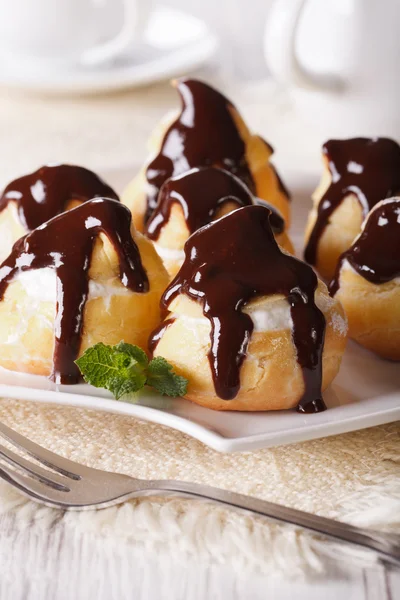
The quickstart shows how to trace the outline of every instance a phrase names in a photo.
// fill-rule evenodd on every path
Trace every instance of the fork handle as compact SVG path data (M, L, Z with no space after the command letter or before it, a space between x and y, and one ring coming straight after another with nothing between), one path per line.
M140 495L153 495L158 492L164 495L176 495L198 499L205 499L237 510L249 512L282 522L293 524L337 540L366 548L376 552L387 561L400 566L400 544L394 542L395 536L364 529L341 522L270 502L233 492L195 483L168 480L146 482L146 490L141 490Z

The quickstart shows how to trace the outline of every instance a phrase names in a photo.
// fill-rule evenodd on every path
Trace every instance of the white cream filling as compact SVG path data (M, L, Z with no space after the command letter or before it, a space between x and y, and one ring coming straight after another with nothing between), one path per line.
M289 329L293 328L293 322L291 317L289 304L283 301L281 302L278 301L266 309L258 309L252 310L247 313L251 318L253 322L255 332L275 331ZM188 328L193 330L200 325L203 324L210 323L206 317L195 317L181 314L178 318L183 320Z
M56 280L57 278L55 270L50 268L45 268L36 270L22 272L18 274L17 280L23 287L26 293L30 298L38 300L42 302L51 302L56 303ZM90 280L89 285L88 301L98 298L103 298L108 304L113 295L124 295L129 294L129 290L125 287L113 286L107 283Z
M41 317L40 304L44 302L50 302L56 305L56 272L52 269L47 268L22 272L18 275L18 280L31 300L28 314L25 307L21 314L18 328L10 335L5 343L14 344L26 331L31 317L35 315ZM247 311L253 322L255 332L263 332L284 330L293 328L293 323L290 311L290 307L286 299L283 298L269 303L267 307L261 308L249 306ZM130 293L126 288L113 286L106 283L100 283L90 280L89 285L88 301L97 298L103 298L106 310L110 310L111 298L116 295L124 295ZM208 324L208 320L204 317L193 317L186 315L180 315L179 318L183 319L187 327L194 330L200 325ZM334 313L332 320L332 324L335 330L341 335L345 335L347 331L347 321L338 313ZM316 298L316 304L321 311L327 313L335 301L329 296L318 294ZM44 317L43 325L52 329L55 324Z
M93 300L97 298L102 298L104 302L107 313L110 309L112 297L117 296L121 296L126 295L133 292L125 287L118 287L110 285L106 283L101 283L90 280L89 285L88 301Z
M250 306L246 312L251 318L253 322L255 332L266 332L293 329L293 322L290 310L290 306L286 299L281 299L270 303L264 308L253 308ZM347 331L347 320L339 313L332 313L331 323L335 331L340 335L346 335ZM316 305L325 315L336 301L331 297L319 293L316 298ZM194 330L201 324L209 323L206 317L194 317L186 315L179 315L179 319L183 319L188 328Z
M40 269L28 271L21 271L15 281L18 281L24 289L27 295L33 300L40 302L56 302L56 274L54 270L49 268L43 268L45 269Z
M18 327L10 334L4 343L15 344L26 332L28 328L30 319L35 316L41 320L44 328L54 329L54 323L42 315L41 307L41 303L46 302L53 303L55 312L56 300L56 290L57 278L55 270L49 268L20 272L16 280L21 284L30 301L28 310L25 304L21 312L21 317L18 323ZM111 300L113 296L130 294L129 290L123 287L118 287L105 283L101 283L90 280L89 285L88 301L99 298L103 299L106 311L109 312L111 304Z
M184 250L170 249L162 246L154 242L154 246L158 255L159 255L162 260L167 260L179 262L183 262L185 255Z
M20 317L18 324L14 331L10 332L4 343L12 345L17 343L27 332L31 318L36 317L39 321L43 329L53 329L55 323L49 320L43 313L41 309L41 303L46 302L54 303L54 313L56 302L56 279L55 272L48 268L31 271L20 272L18 280L26 292L29 296L29 305L24 304L21 308L16 304L19 311Z
M293 322L290 311L290 306L286 300L282 299L270 303L267 308L257 308L253 309L249 308L247 312L251 318L253 322L255 332L275 331L289 329L293 328Z

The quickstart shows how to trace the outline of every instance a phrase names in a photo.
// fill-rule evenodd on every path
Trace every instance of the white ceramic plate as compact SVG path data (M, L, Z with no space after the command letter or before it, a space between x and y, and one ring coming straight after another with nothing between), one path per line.
M0 396L56 404L79 407L128 415L175 428L199 440L218 451L224 452L241 451L297 442L346 432L394 421L400 418L400 370L396 364L377 360L370 354L350 343L343 361L343 367L333 386L323 395L329 410L315 415L303 415L293 411L283 411L267 413L248 413L218 412L198 406L182 399L171 400L153 396L145 397L140 405L114 401L107 392L100 391L83 384L76 386L56 386L43 377L17 374L0 370Z
M84 384L73 386L57 386L43 377L14 373L0 369L0 396L56 404L79 407L128 415L175 428L222 452L242 451L302 441L346 432L394 421L400 418L400 369L398 363L381 360L350 341L345 354L340 372L333 385L323 396L329 410L313 415L303 415L291 410L267 413L250 413L218 412L207 409L181 399L166 399L151 395L144 397L138 405L112 400L109 394ZM293 205L293 239L300 248L309 201L309 193L317 178L305 181L297 176L286 172L285 180L289 182L291 189L297 191ZM129 180L130 172L109 173L106 179L118 189Z
M163 6L156 6L150 20L142 41L136 44L116 61L95 68L83 67L76 67L69 70L58 70L43 68L32 69L32 66L9 64L0 61L0 85L49 94L94 94L100 92L108 92L145 85L158 81L181 75L200 67L214 55L218 45L216 37L202 20L184 12Z

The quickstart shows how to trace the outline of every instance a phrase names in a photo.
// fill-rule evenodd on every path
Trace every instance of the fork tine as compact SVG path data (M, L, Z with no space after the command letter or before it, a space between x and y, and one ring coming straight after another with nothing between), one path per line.
M59 489L61 491L70 491L70 488L65 484L68 480L53 472L44 469L38 465L35 464L16 454L0 444L0 459L18 468L31 477L55 489Z
M37 444L8 427L4 424L0 422L0 434L15 446L21 449L41 463L64 476L74 480L79 480L84 475L93 470L90 468L59 456Z
M57 505L68 502L69 493L68 492L53 488L44 483L15 471L6 465L1 465L0 470L0 477L18 489L23 493L29 497L45 503Z

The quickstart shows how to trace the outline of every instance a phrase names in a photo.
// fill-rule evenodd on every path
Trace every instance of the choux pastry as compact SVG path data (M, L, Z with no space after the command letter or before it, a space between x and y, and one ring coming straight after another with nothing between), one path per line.
M168 280L168 276L150 241L134 230L128 209L118 201L106 199L94 199L51 219L16 242L11 253L0 267L0 366L13 370L49 376L57 383L76 383L79 379L79 371L74 362L87 348L99 342L113 345L123 341L146 347L148 336L160 319L159 301Z
M227 171L216 167L203 167L192 169L178 176L170 178L162 185L158 198L157 204L145 227L145 235L152 240L171 277L175 276L184 260L184 245L189 236L201 227L216 219L243 206L259 203L266 203L253 197L247 187L238 178ZM293 247L285 229L285 222L277 210L272 205L268 205L271 211L271 226L278 242L288 253L294 253Z
M290 208L289 195L277 172L269 160L273 152L270 145L259 136L251 133L237 110L229 100L218 91L205 83L195 79L186 78L173 82L181 98L182 108L180 112L164 120L151 137L151 159L126 189L121 199L131 210L135 227L142 232L157 204L159 193L162 185L168 178L176 176L196 167L220 167L237 176L249 189L253 196L265 200L277 208L287 223L289 222Z
M306 230L306 246L304 256L306 261L315 267L321 276L328 280L332 278L335 272L339 256L350 247L355 237L360 233L362 222L371 208L381 200L395 195L400 192L400 146L393 140L386 138L355 138L344 140L330 140L323 147L323 154L325 169L320 183L313 196L314 206L310 213Z
M332 293L342 304L348 317L349 327L349 336L365 347L383 357L400 361L400 197L382 200L371 209L363 225L361 232L349 249L341 255L335 277L330 287Z
M118 196L112 188L93 172L83 167L65 164L45 165L36 171L23 176L9 183L0 197L0 263L7 257L16 241L30 231L57 215L95 197L107 197L118 201Z
M219 410L260 411L298 408L300 412L315 412L325 409L321 393L337 375L346 343L347 327L345 315L339 301L330 297L326 287L307 264L283 252L275 241L269 219L270 211L264 206L245 206L200 229L189 238L185 246L185 260L180 270L163 295L162 306L171 312L151 336L149 345L155 356L162 355L173 365L175 370L189 380L187 398L203 406Z

